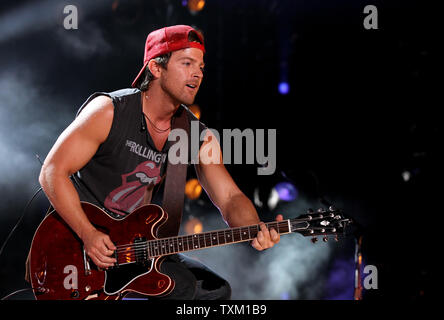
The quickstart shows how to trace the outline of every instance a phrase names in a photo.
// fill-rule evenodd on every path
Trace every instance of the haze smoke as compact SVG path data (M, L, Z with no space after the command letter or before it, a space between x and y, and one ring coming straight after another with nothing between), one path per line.
M0 168L0 188L2 192L2 202L0 206L3 212L1 220L10 218L8 211L11 207L22 208L39 186L38 179L41 165L36 158L37 153L43 161L49 149L63 129L67 126L74 116L74 111L68 112L60 107L67 103L48 89L38 87L38 77L24 66L15 65L14 68L3 69L0 75L0 126L0 157L2 164ZM20 212L14 211L14 215L18 216Z
M246 242L189 252L186 255L200 261L231 283L232 291L232 299L260 300L299 299L319 299L323 296L326 273L320 271L326 269L334 244L321 242L313 245L308 238L295 234L282 235L280 243L272 248L259 253ZM284 214L284 219L296 217L306 212L307 208L315 208L316 206L300 199L292 203L279 203L276 212ZM214 211L206 212L203 218L204 232L226 228L218 212L215 208Z

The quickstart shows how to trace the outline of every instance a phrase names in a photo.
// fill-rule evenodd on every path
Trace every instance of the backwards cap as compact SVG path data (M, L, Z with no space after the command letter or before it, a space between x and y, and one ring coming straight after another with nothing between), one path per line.
M186 25L176 25L156 30L150 33L147 37L145 45L144 64L142 68L132 84L132 87L135 87L137 82L144 71L150 60L157 57L170 52L186 48L192 47L200 49L205 53L204 43L202 35L193 28ZM190 32L194 32L202 43L187 40Z

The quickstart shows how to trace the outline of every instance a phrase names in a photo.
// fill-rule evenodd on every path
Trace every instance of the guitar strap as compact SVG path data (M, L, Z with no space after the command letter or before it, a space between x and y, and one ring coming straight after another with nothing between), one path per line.
M171 161L167 161L167 166L165 184L163 194L162 206L168 216L167 220L159 229L156 237L160 238L174 236L178 235L182 218L182 214L185 194L185 187L187 172L187 163L182 163L172 164ZM190 137L190 122L185 107L179 109L177 116L173 118L172 129L183 129L187 133L187 137ZM172 144L171 146L180 143L178 150L189 150L189 139L187 138L184 142L182 138Z

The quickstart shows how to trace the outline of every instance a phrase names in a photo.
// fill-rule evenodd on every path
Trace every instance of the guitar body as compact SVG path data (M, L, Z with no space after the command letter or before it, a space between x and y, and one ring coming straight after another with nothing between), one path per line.
M98 207L90 203L82 202L82 207L90 222L100 231L108 234L118 249L117 254L118 265L107 270L99 270L84 252L82 242L55 210L47 215L38 228L34 236L31 246L29 263L31 282L37 300L45 300L60 299L64 300L119 299L129 292L136 292L143 295L154 296L166 294L174 288L174 281L166 275L159 272L163 257L150 257L146 255L141 257L139 252L135 255L131 248L139 247L136 243L154 239L158 229L167 220L167 214L157 205L144 205L122 219L118 220L111 217Z

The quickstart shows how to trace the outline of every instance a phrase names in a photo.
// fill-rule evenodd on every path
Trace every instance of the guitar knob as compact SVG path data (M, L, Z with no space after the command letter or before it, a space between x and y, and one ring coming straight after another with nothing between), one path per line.
M324 236L323 239L324 242L328 242L328 237L326 236Z
M41 287L37 287L35 293L37 295L48 293L50 290L47 288Z
M75 299L79 298L80 294L78 290L73 290L71 293L71 298Z
M314 243L316 243L318 241L317 237L313 237L312 239L311 237L311 242Z

